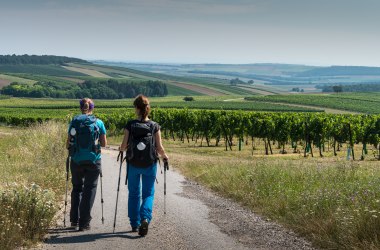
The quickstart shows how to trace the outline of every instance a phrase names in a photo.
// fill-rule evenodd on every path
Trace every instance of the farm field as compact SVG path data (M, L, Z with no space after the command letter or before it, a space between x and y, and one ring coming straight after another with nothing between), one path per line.
M0 74L3 72L7 74L11 74L13 78L8 77L4 78L0 78L2 86L14 81L21 83L40 81L69 82L83 82L83 80L93 80L95 81L107 79L144 81L147 80L159 80L167 83L168 93L170 95L214 95L243 93L238 88L234 88L227 85L223 86L219 89L219 85L212 79L199 81L195 79L168 76L160 74L155 74L123 68L93 65L91 64L85 64L69 63L68 66L54 65L0 65Z
M307 111L315 111L315 109L298 108L290 108L285 105L276 104L270 105L264 104L260 102L245 101L243 97L235 95L236 96L194 96L194 101L183 101L184 96L154 97L150 98L152 108L159 107L186 108L184 107L202 109L219 109L223 108L231 110L247 110L258 111L262 110L283 111L290 110ZM0 107L19 108L77 108L78 100L72 99L60 99L38 98L9 98L0 100ZM100 108L106 107L109 108L132 108L133 99L120 99L116 100L95 100L96 106Z
M284 92L292 92L292 88L297 88L302 89L306 93L317 93L321 91L316 85L326 85L330 86L337 85L368 84L379 84L379 77L377 68L365 67L346 67L342 66L320 67L301 65L277 64L247 64L243 65L201 64L191 64L187 65L175 64L171 65L159 64L140 64L126 63L96 62L97 64L110 65L129 68L154 73L158 73L195 79L196 78L208 78L219 79L223 81L237 77L244 81L254 80L255 84L264 85L268 88L270 86Z
M7 85L12 82L16 82L28 84L32 84L36 82L37 81L25 78L14 76L10 75L0 74L0 88Z
M12 76L2 79L2 85L8 84L12 81L24 82L43 81L81 82L84 80L93 80L97 81L101 79L130 80L158 80L166 83L169 95L179 96L188 95L209 95L213 96L222 95L257 95L257 101L263 100L258 95L274 95L273 99L266 96L268 102L277 102L308 105L325 108L367 113L375 113L374 109L359 100L368 101L364 94L356 96L359 93L342 93L339 99L329 100L328 97L323 97L323 104L321 98L308 100L306 97L295 97L296 95L289 97L278 97L278 94L282 95L291 92L291 88L298 87L310 92L320 91L315 89L315 84L302 82L293 82L289 79L289 83L277 85L272 83L264 84L257 84L263 81L256 80L254 85L240 85L234 86L229 84L229 79L220 78L213 76L208 76L195 74L173 75L166 74L170 71L162 70L158 70L151 72L122 67L92 64L72 63L67 63L68 66L54 65L0 65L0 72L5 72L1 75L12 74ZM257 65L251 67L262 70L268 74L273 71L273 76L268 75L268 77L278 77L288 69L293 69L296 73L309 68L307 67L299 67L268 65ZM341 98L346 98L351 100L358 99L354 102L346 104ZM230 67L231 70L237 67L218 65L222 68ZM191 67L186 70L191 72ZM13 79L9 79L9 77L17 77ZM186 67L181 68L185 71ZM207 67L213 67L209 64Z
M365 113L376 114L380 113L379 107L380 103L380 93L349 93L345 94L306 94L284 95L258 96L247 97L248 100L257 101L269 102L282 103L301 104L314 106L324 108L330 108Z
M59 76L75 76L73 77L85 76L85 74L68 70L59 65L35 65L31 64L33 65L0 65L0 73L14 73L35 74L44 75Z
M177 88L182 88L182 93L187 93L183 95L190 95L195 92L202 95L218 95L225 94L230 95L243 94L248 92L236 86L229 85L229 81L215 78L188 77L180 76L176 76L166 75L158 73L136 70L122 67L110 66L99 65L83 64L74 64L68 64L73 68L94 70L106 74L110 76L119 77L129 77L133 79L152 80L159 80L163 81L167 83L169 92L173 86ZM187 90L189 92L183 92Z
M299 154L276 155L264 157L251 154L250 145L246 146L240 153L236 146L233 151L226 152L222 148L208 147L199 147L199 144L191 144L165 141L165 146L169 150L172 162L178 168L190 179L202 184L223 195L239 202L252 210L257 212L296 231L313 242L316 247L331 249L378 249L377 237L380 224L379 216L380 206L378 201L380 198L378 189L380 174L378 167L378 161L355 162L346 160L346 149L339 153L337 157L332 157L332 151L325 158L313 157L305 158ZM255 146L257 151L265 151L263 143Z
M239 202L248 208L295 231L311 240L315 246L325 248L379 248L378 235L380 228L380 197L377 191L380 172L377 168L380 158L380 118L378 108L380 101L380 93L298 94L287 94L289 87L303 86L312 88L313 84L296 85L301 81L292 76L314 68L304 66L246 65L234 73L229 72L237 68L233 65L195 65L177 68L178 75L168 75L176 66L158 66L150 73L141 68L129 68L81 63L70 63L66 65L0 65L0 77L5 85L15 81L31 84L38 81L58 84L61 88L88 80L96 82L108 79L137 82L149 80L158 80L166 84L168 96L150 98L152 110L151 118L160 124L165 146L168 151L173 165L193 181L199 182L222 195ZM0 192L11 200L12 194L3 192L5 186L14 181L26 186L25 190L20 186L11 187L13 191L25 198L30 190L38 190L33 194L39 200L53 199L59 203L62 191L53 187L62 185L65 151L63 147L67 122L78 113L78 99L20 98L0 96L0 161L0 176L5 184L0 184ZM111 145L119 145L126 121L134 118L133 99L101 100L95 98L95 115L104 121ZM18 227L20 222L10 220L6 227L19 237L7 237L7 244L29 245L43 236L45 228L35 228L28 242L23 242L26 231ZM253 85L239 84L235 86L230 85L228 76L248 80L252 76L257 76ZM46 220L51 221L58 207L49 203L49 215ZM25 200L23 209L28 212L33 204L30 200ZM27 170L37 166L42 174L36 175ZM184 96L193 97L194 101L184 101ZM17 160L18 152L28 152ZM11 211L4 209L6 216L10 217ZM41 167L39 157L46 160ZM15 142L15 149L6 146ZM28 157L32 160L23 165ZM262 84L268 80L271 85ZM271 80L281 85L271 84ZM11 164L8 159L16 159ZM41 189L49 189L44 194Z
M164 145L170 157L171 165L192 180L206 186L219 194L230 198L252 210L295 231L313 242L316 247L329 248L373 248L378 245L376 238L379 222L380 198L376 188L379 184L380 173L377 167L378 160L370 155L363 161L346 161L347 147L342 147L334 157L332 147L325 148L324 157L313 156L309 153L304 157L303 152L293 153L293 148L286 146L287 154L282 154L277 146L273 145L274 155L265 155L265 142L260 139L255 139L253 152L252 141L243 142L240 152L236 139L231 151L225 150L223 138L218 147L210 146L200 140L181 141L177 136L174 141L168 132L168 138L164 139ZM32 206L31 200L24 199L24 192L35 190L32 194L35 200L42 202L55 197L54 206L38 208L48 212L45 218L50 221L61 203L58 198L65 190L51 187L64 187L64 173L63 168L65 155L63 141L66 131L65 126L52 123L28 129L0 127L0 148L4 156L10 159L18 159L18 163L11 166L25 172L22 179L18 171L6 176L6 182L17 181L29 188L24 190L17 186L12 187L12 191L23 197L24 207L18 206L19 212ZM16 246L21 244L28 245L43 235L44 228L33 228L33 238L26 242L25 231L19 228L18 224L25 225L24 216L21 221L11 220L5 225L14 233L14 238L4 238L3 244ZM50 157L55 159L54 164L46 161L46 166L41 166L38 160L41 156L29 146L38 146L38 150L44 150L46 160ZM112 145L119 146L122 136L109 136L109 140ZM7 143L11 140L19 142L16 150L7 149ZM38 175L26 169L32 169L36 163L42 171ZM359 144L355 148L355 154L359 156L363 148ZM20 157L17 153L19 149L31 152ZM30 165L21 164L27 159ZM365 227L365 236L360 235ZM214 145L216 141L211 139L210 143ZM57 153L62 156L57 160ZM0 165L1 168L10 165Z
M78 112L78 100L62 99L44 99L22 98L10 98L8 99L0 99L0 120L4 122L7 121L11 124L18 124L22 120L27 120L27 123L36 120L42 121L50 118L55 119L65 119L74 115ZM225 101L227 96L219 96L215 97L205 96L195 96L195 101L185 102L182 97L174 97L156 98L151 98L151 103L152 109L178 108L219 110L236 110L255 111L310 112L323 111L315 109L299 107L293 107L285 105L271 104L260 102L243 101L239 99L234 99L236 101ZM133 108L133 99L125 99L123 100L95 100L96 105L95 114L100 114L104 115L122 113ZM235 98L239 96L232 96Z
M66 66L63 66L63 68L64 68L71 71L77 72L91 76L95 77L104 78L109 78L111 77L103 73L99 72L95 70L86 69L82 68Z
M303 112L299 113L239 111L247 107L247 110L263 109L267 111L272 107L277 111L290 111L286 105L279 104L271 104L261 101L245 101L241 95L229 96L194 96L195 101L189 102L183 101L183 97L173 96L162 98L150 98L153 109L152 118L160 123L165 145L173 165L189 178L206 186L213 190L242 204L252 210L295 231L313 242L314 246L326 248L347 248L351 246L365 248L377 246L376 237L380 223L378 216L380 198L376 188L380 173L377 169L379 162L379 144L375 142L379 132L379 115L333 115L322 112ZM68 99L47 99L9 98L0 100L0 122L20 126L28 126L48 120L57 120L66 124L73 115L78 114L78 100ZM95 100L95 114L104 121L107 128L110 142L114 145L120 144L122 129L126 122L134 117L134 111L131 105L132 99L121 100ZM52 142L39 134L48 129L43 125L39 132L30 132L30 128L0 128L0 137L4 148L8 140L14 140L14 131L30 136L30 140L41 139L42 148L46 147L48 141L51 148L62 147L62 141L58 140ZM36 181L43 189L52 183L62 186L62 181L52 177L62 177L63 172L56 174L56 167L50 167L44 176L30 176L24 183L29 186ZM17 228L17 222L10 222L6 225L19 235L24 233ZM51 132L45 136L64 136L66 132L65 125L61 125L61 133ZM62 190L49 189L49 195L56 197L62 194ZM364 95L351 95L343 97L349 100L354 99L365 99ZM42 228L34 237L32 242L43 235ZM38 200L48 199L43 194L36 193ZM6 181L10 182L19 178L17 173ZM14 151L4 151L10 154L14 157ZM19 236L14 242L23 241ZM56 207L49 212L54 215ZM364 227L365 237L361 236ZM189 109L183 109L187 104ZM53 220L49 214L48 220Z
M378 137L380 122L378 115L338 115L313 112L294 113L290 112L263 112L241 111L243 107L242 103L219 101L234 110L221 110L213 103L215 110L208 109L206 104L211 102L198 102L200 106L192 109L180 109L170 108L170 104L176 104L172 101L166 102L161 101L156 103L152 99L152 118L161 124L164 135L173 137L177 136L181 139L189 141L189 137L194 138L199 138L210 146L210 140L216 140L217 146L222 137L226 143L224 147L231 149L234 136L241 141L257 138L264 139L266 147L266 154L273 153L271 142L277 142L285 153L285 147L291 142L293 148L301 147L305 155L313 145L317 145L319 152L313 152L323 157L326 143L334 146L334 153L339 148L341 143L348 143L354 154L354 144L362 142L365 147L360 157L364 159L368 151L366 146L374 145L375 149L380 148ZM10 125L24 126L48 120L54 120L67 121L78 113L75 103L59 101L53 105L47 101L32 104L26 99L11 99L17 104L13 106L0 106L0 122ZM133 108L122 103L113 103L108 101L96 104L95 115L103 120L110 131L114 134L122 133L122 129L128 120L134 116ZM269 111L270 104L261 102L263 110ZM0 103L8 100L0 100ZM235 109L239 107L240 111Z

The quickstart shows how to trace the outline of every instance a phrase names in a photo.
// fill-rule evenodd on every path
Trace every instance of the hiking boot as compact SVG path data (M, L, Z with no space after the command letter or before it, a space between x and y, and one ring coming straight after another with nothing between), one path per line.
M79 231L87 231L91 229L90 225L88 224L87 224L83 226L79 226Z
M147 219L143 219L139 228L139 232L137 233L141 236L143 236L147 235L148 231L148 228L149 224Z
M138 232L139 231L139 227L141 226L136 226L138 227L132 227L132 230L130 231L134 232Z

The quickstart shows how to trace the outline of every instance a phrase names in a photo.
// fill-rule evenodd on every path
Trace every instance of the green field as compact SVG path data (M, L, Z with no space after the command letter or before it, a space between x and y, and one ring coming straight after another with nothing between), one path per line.
M173 96L172 97L156 98L150 98L152 108L187 108L194 109L239 110L262 111L275 111L280 112L284 111L289 112L308 112L323 111L309 108L295 107L278 104L270 104L261 102L247 101L237 99L233 101L224 101L231 98L239 98L239 96L220 96L216 97L204 96L194 96L195 101L184 101L183 97ZM19 114L29 114L28 110L47 109L60 109L59 113L63 109L68 109L67 113L78 108L78 100L66 99L44 99L22 98L12 98L0 100L0 114L8 114L8 108L18 108ZM99 112L99 109L106 108L105 111L114 112L110 108L118 109L123 108L133 108L133 99L123 99L121 100L95 100L96 112Z
M165 146L168 150L174 166L178 168L190 179L206 186L224 196L239 202L248 208L264 216L267 220L272 220L292 229L313 242L315 248L330 249L379 249L380 245L378 240L380 229L380 194L378 189L380 177L378 161L346 161L344 152L340 152L339 157L311 158L305 158L298 154L279 155L264 157L251 154L250 145L246 146L242 152L236 150L225 152L223 148L211 147L201 147L197 144L189 145L178 142L171 142L165 141ZM263 143L255 143L256 151L263 151Z
M112 66L81 64L70 64L70 66L83 68L95 70L109 75L113 75L134 78L134 79L153 80L159 80L170 83L176 83L176 82L189 84L195 86L199 86L208 88L211 90L215 90L228 95L236 95L247 94L247 91L235 86L230 86L228 80L226 80L215 78L205 78L199 77L175 76L157 73L148 72L121 67ZM194 92L197 93L196 90L190 90L169 84L168 85L168 91L174 95L194 95Z
M378 168L380 157L380 93L300 94L286 94L291 87L302 86L311 92L316 82L321 83L331 78L324 76L296 77L307 71L324 73L317 67L298 65L261 64L249 65L139 65L127 64L103 65L87 63L68 63L72 67L97 71L121 82L127 79L134 83L149 80L158 80L167 84L168 96L150 98L152 110L150 117L160 124L164 145L174 167L190 178L266 217L290 228L313 242L314 246L329 249L380 249L380 172ZM7 249L26 247L42 239L59 208L64 188L65 140L67 136L67 125L71 118L79 113L79 99L47 99L17 98L0 95L0 125L8 125L0 128L0 223L0 248ZM0 65L0 79L29 84L39 81L58 83L60 87L88 80L98 81L107 79L65 69L59 65L19 65ZM136 116L132 99L96 100L94 114L103 121L107 129L107 138L115 145L119 145L125 124ZM246 82L249 78L256 82L252 85L230 86L230 79L238 77ZM343 81L373 79L354 75L347 78L336 77L331 79ZM195 101L183 101L184 96L192 96ZM345 111L351 114L329 114L333 110L337 113Z
M34 83L37 81L72 82L79 82L85 80L92 80L107 79L105 78L100 78L89 76L83 73L68 70L59 65L0 65L0 72L3 77L5 73L11 75L3 78L7 80L14 80L20 83ZM133 70L129 70L124 68L116 68L103 66L99 66L87 64L69 64L69 66L86 69L95 70L110 76L109 78L115 78L121 80L126 80L124 79L140 81L141 80L161 80L166 82L168 81L164 76L158 75L161 77L154 76L150 76L150 73L141 72ZM202 95L201 93L169 84L167 86L169 94L175 96L182 95ZM69 78L78 79L80 81L73 80ZM68 77L69 79L65 79L64 77Z
M0 65L0 72L3 73L14 73L35 74L40 75L61 76L73 76L75 77L80 76L84 76L86 75L80 73L67 70L62 67L58 65Z
M270 102L295 104L315 106L317 107L337 109L363 113L376 114L380 113L380 93L345 93L341 94L317 94L309 95L311 94L288 95L255 96L250 97L247 99L254 101Z

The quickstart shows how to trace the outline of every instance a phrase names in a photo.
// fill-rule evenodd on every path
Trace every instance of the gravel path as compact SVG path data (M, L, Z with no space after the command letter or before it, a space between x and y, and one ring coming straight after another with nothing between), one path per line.
M157 178L159 183L156 187L155 203L152 221L149 228L149 234L145 237L139 237L137 233L131 233L127 213L127 188L124 184L125 180L125 168L123 168L119 198L116 231L112 234L119 166L116 161L117 151L103 150L103 180L104 212L105 222L103 226L101 220L100 185L98 185L98 191L92 214L91 231L77 232L71 229L63 229L61 220L59 221L56 229L52 229L46 242L42 245L41 249L311 249L311 245L304 240L299 238L293 233L273 223L264 220L233 202L215 195L196 183L189 182L182 176L171 169L167 174L167 181L166 216L163 211L164 202L163 191L163 174L158 173Z

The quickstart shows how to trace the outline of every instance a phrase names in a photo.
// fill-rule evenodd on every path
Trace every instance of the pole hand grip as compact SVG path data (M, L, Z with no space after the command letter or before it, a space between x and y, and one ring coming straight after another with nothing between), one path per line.
M123 151L119 151L119 153L117 157L117 161L118 163L120 159L121 161L121 163L124 159L123 158L124 152Z
M164 170L169 170L169 163L167 158L165 158L163 159L164 165Z

